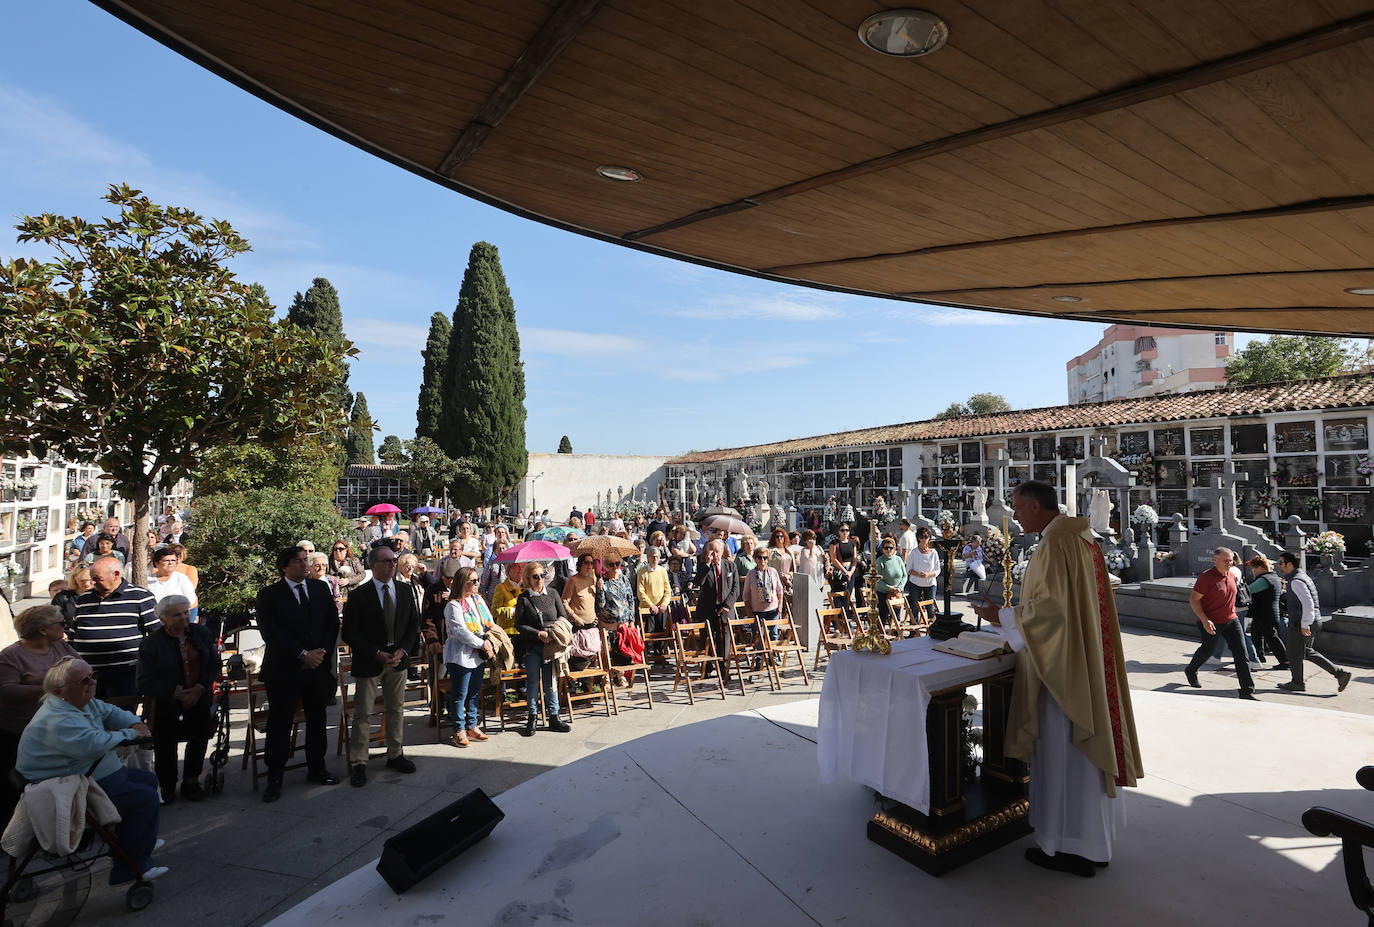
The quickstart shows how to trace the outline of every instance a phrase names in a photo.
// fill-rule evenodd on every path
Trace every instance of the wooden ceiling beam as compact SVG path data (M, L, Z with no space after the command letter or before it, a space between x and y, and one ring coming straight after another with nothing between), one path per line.
M605 0L563 0L543 23L514 63L474 115L437 168L437 173L452 179L461 167L477 150L489 135L511 111L573 40L581 29L604 4Z
M1374 267L1369 266L1356 267L1255 271L1228 273L1136 278L1020 285L967 287L939 290L905 291L896 295L918 299L923 298L940 298L975 293L1014 292L1028 292L1058 290L1071 291L1125 285L1156 284L1248 278L1263 279L1296 275L1314 275L1356 273L1374 274ZM1074 312L1091 314L1115 311L1110 309L1080 308Z
M713 218L885 170L988 142L1118 110L1266 69L1304 57L1374 37L1374 13L1367 13L1304 34L1056 108L1000 122L897 151L765 191L725 204L721 204L654 226L624 233L623 240L637 241Z
M817 268L857 265L908 257L920 257L1009 245L1016 245L1122 232L1179 227L1212 223L1260 220L1334 211L1343 211L1374 207L1374 194L1354 197L1331 198L1254 210L1160 219L1070 229L1003 238L968 241L897 252L880 253L832 260L759 268L760 272L785 276Z

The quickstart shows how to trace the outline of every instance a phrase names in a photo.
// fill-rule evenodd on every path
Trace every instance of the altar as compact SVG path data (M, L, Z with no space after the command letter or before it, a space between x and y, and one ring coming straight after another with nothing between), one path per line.
M890 656L844 651L832 655L820 698L817 748L822 781L831 782L841 773L875 790L892 805L879 811L868 824L868 838L937 876L1029 833L1026 764L1005 757L1003 748L1016 656L1009 653L983 660L972 660L934 650L934 640L924 637L894 642ZM963 702L968 686L983 685L983 756L979 774L971 783L962 781Z

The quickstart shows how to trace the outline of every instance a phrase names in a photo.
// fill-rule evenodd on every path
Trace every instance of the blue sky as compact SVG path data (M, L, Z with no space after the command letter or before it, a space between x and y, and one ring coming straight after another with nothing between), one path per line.
M566 433L577 452L655 454L727 446L924 418L980 390L1004 394L1016 408L1065 402L1065 361L1095 344L1105 326L929 307L783 286L636 252L515 217L445 190L313 129L203 70L84 1L50 0L8 6L6 51L0 69L0 257L44 253L15 244L12 217L42 212L101 216L106 185L125 180L164 204L185 206L232 223L255 247L231 265L241 279L261 282L281 310L318 275L326 277L340 290L346 332L362 353L352 366L351 385L365 393L383 434L413 435L423 344L432 312L452 313L470 245L479 239L496 243L514 297L527 375L527 446L550 453ZM737 392L758 383L775 392L765 412Z

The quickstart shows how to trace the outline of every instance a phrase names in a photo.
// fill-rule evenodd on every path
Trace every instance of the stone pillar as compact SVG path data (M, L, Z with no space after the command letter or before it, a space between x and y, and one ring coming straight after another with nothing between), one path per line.
M1300 527L1301 518L1295 514L1288 517L1288 526L1283 533L1283 546L1285 551L1297 557L1299 570L1306 570L1305 544L1307 535Z
M1156 548L1153 539L1152 532L1146 527L1142 532L1142 543L1138 545L1138 557L1134 560L1136 582L1152 581L1154 577Z

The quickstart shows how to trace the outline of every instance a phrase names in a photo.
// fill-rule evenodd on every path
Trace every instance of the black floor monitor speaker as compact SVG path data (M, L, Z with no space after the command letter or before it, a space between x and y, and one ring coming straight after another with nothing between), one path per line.
M399 894L407 890L488 835L504 817L504 813L479 789L475 789L456 801L386 841L377 868L390 887Z

